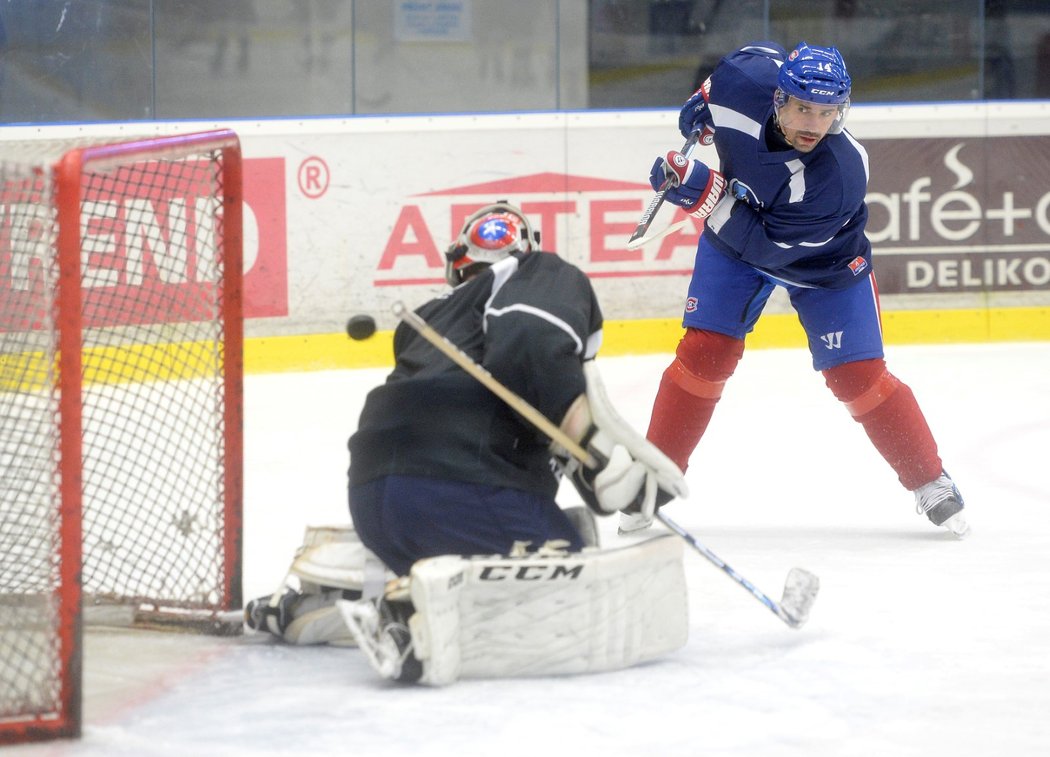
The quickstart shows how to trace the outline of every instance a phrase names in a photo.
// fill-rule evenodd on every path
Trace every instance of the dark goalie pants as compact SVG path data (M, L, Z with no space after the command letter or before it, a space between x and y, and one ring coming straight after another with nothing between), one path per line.
M509 555L516 543L528 543L527 551L533 551L551 540L566 540L572 552L583 548L580 535L554 500L541 495L512 489L413 476L391 475L349 488L349 507L354 526L362 542L396 574L407 575L413 563L422 558L443 555Z

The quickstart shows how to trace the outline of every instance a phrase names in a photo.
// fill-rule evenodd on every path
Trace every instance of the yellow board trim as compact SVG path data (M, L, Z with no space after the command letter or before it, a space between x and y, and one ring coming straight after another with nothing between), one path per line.
M1008 341L1050 341L1050 308L990 308L955 310L928 310L883 312L884 342L892 345L1003 342ZM274 337L250 338L245 341L245 373L270 373L392 366L392 331L380 331L366 341L352 341L344 333ZM673 352L683 332L678 318L606 321L601 356ZM806 347L805 335L795 314L765 314L747 340L748 349Z
M102 385L126 382L137 383L216 377L221 363L218 341L199 341L106 347L93 347L84 349L80 358L84 385ZM51 365L51 357L42 350L0 356L0 391L41 392L49 388L54 381L57 369Z
M1050 341L1050 308L984 308L963 310L892 311L883 313L884 340L890 345L1004 342L1009 341ZM352 341L344 333L248 338L244 349L245 373L252 374L386 367L393 366L392 331L379 331L370 340ZM197 342L87 349L82 357L86 383L194 378L210 375L218 359L214 342ZM678 319L609 320L605 325L601 356L615 356L674 352L683 331ZM40 391L51 381L51 373L42 353L34 352L0 356L0 391ZM746 341L749 349L806 347L805 335L794 313L764 315Z

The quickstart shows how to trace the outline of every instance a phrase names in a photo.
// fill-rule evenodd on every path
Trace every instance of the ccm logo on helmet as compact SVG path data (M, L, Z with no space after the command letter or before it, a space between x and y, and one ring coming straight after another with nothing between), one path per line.
M815 88L811 88L810 91L814 94L828 96L834 95L837 93L832 90L827 90Z

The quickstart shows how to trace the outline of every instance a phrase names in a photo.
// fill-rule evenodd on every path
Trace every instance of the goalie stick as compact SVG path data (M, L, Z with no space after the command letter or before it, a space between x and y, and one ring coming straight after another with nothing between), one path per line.
M398 301L392 307L394 315L416 331L435 347L496 395L546 435L561 445L574 457L586 466L592 468L597 464L593 457L583 448L569 437L524 399L509 389L449 340L434 329L418 314L406 308L402 302Z
M668 190L673 186L672 179L669 177L664 180L642 215L635 229L627 243L627 249L635 249L664 236L684 226L686 222L679 222L648 238L643 238L663 203ZM688 158L691 154L700 137L700 132L693 132L685 143L680 152Z
M391 307L395 316L418 333L432 345L503 400L526 420L566 450L587 467L594 467L597 463L590 454L523 398L510 390L453 343L434 329L420 316L398 301ZM737 572L691 534L658 510L656 518L685 541L707 560L724 571L731 579L750 593L791 628L799 629L806 621L819 589L818 576L800 568L792 568L787 577L781 601L778 603Z

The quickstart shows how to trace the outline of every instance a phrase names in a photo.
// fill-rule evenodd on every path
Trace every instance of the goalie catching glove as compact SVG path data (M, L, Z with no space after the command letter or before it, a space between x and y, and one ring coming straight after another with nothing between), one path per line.
M588 389L573 402L560 424L560 428L591 455L597 463L593 469L570 457L569 453L554 441L550 449L562 463L564 470L587 505L598 513L609 514L629 508L652 519L659 492L661 502L688 495L687 487L682 472L673 462L618 415L608 398L594 361L586 361L583 368Z

